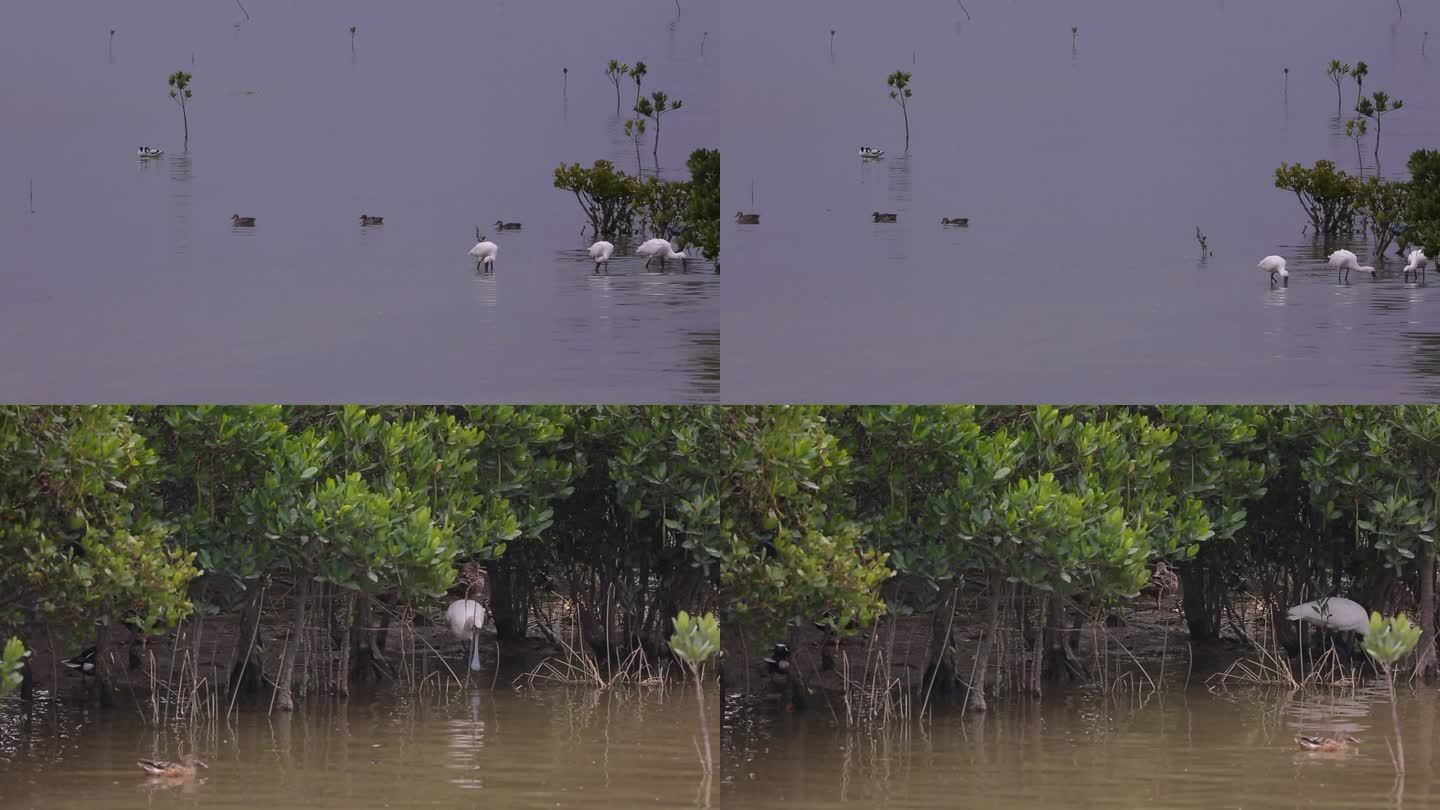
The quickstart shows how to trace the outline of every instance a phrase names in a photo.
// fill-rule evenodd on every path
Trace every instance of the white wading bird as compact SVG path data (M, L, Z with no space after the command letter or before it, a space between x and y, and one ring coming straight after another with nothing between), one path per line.
M1284 258L1276 255L1271 255L1262 259L1257 266L1258 269L1269 274L1271 285L1275 283L1277 276L1281 279L1283 286L1288 286L1288 278L1289 274L1286 268L1286 262Z
M1370 273L1373 277L1376 271L1374 267L1359 265L1357 255L1348 250L1342 249L1334 252L1328 257L1330 265L1337 268L1337 282L1343 274L1344 281L1348 282L1349 273L1353 270Z
M601 264L604 264L608 273L608 263L614 251L614 245L607 241L597 241L589 247L588 253L595 262L595 272L599 273Z
M1415 249L1410 252L1407 257L1409 262L1403 269L1407 280L1412 273L1418 278L1420 274L1424 272L1427 264L1427 258L1423 251L1419 249Z
M667 240L655 238L648 240L639 246L635 251L637 255L646 257L645 267L649 266L651 261L659 258L662 270L667 259L680 260L683 268L690 257L684 253L675 251L673 244Z
M483 267L487 272L493 271L498 250L498 246L494 242L488 241L482 234L477 226L476 230L477 244L469 250L468 255L475 258L477 262L477 271Z
M453 634L459 640L469 640L471 645L470 670L480 671L479 644L479 636L486 619L486 611L479 602L468 599L461 599L452 603L447 611L447 619Z
M1289 609L1287 616L1289 620L1309 622L1334 632L1353 632L1363 635L1368 634L1369 624L1369 615L1363 607L1352 600L1341 597L1328 597L1298 605Z

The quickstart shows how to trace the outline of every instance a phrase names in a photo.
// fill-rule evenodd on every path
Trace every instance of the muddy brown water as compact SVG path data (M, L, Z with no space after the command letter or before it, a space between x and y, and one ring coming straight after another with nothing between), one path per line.
M931 808L976 807L1359 808L1440 806L1439 702L1433 688L1401 689L1399 699L1408 773L1398 801L1386 737L1392 733L1390 705L1383 687L1295 695L1242 689L1215 694L1195 682L1187 689L1179 679L1165 690L1145 698L1128 689L1108 696L1100 689L1081 690L1035 704L999 702L984 717L943 710L929 723L872 734L839 731L825 707L799 713L777 712L728 695L722 724L725 770L719 799L725 808ZM1362 742L1341 754L1302 752L1292 738L1296 735L1352 735Z
M649 63L645 90L662 89L686 105L663 118L659 173L681 180L690 149L718 146L712 74L725 48L713 33L706 4L657 0L582 2L315 0L245 0L248 22L235 2L13 0L0 15L0 270L0 401L463 401L662 402L715 400L719 389L719 278L705 262L692 262L689 273L646 271L623 243L606 274L594 275L575 197L551 185L558 164L609 159L634 174L635 148L625 137L604 66L610 58ZM167 96L166 77L177 69L193 73L189 152L184 151L181 112ZM501 247L494 275L478 275L468 256L478 224ZM141 143L166 150L159 160L136 159ZM257 217L257 228L231 228L233 214ZM655 172L649 135L640 150L647 173ZM361 228L361 213L385 217L383 226ZM493 232L499 219L524 224L520 231ZM634 84L625 79L621 96L633 104Z
M682 685L665 690L610 691L570 688L511 689L474 689L446 697L384 694L345 703L313 702L292 715L245 710L210 734L158 733L130 712L89 710L40 700L28 724L15 699L0 705L0 808L192 808L370 808L397 807L613 808L705 806L715 798L704 790L694 743L699 722L693 693ZM209 765L194 781L154 785L136 767L136 758L175 758L191 746ZM708 716L718 718L718 701L710 694Z

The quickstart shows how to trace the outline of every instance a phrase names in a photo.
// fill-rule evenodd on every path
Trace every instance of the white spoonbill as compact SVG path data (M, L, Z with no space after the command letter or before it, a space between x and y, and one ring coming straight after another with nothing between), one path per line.
M1369 624L1369 615L1363 607L1352 600L1341 597L1328 597L1298 605L1289 609L1287 616L1289 620L1314 623L1327 630L1338 632L1353 632L1363 635L1368 634Z
M1283 286L1288 286L1288 278L1289 274L1286 268L1286 262L1284 258L1277 255L1271 255L1262 259L1257 266L1260 271L1268 273L1270 278L1270 284L1274 284L1277 276L1281 279Z
M480 671L479 644L479 636L486 619L486 611L479 602L468 599L461 599L452 603L447 610L447 619L453 634L459 640L469 640L471 645L470 670Z
M589 247L588 252L589 256L596 262L595 272L599 272L601 264L604 264L608 273L608 263L614 251L614 244L604 240L596 242Z
M1415 249L1410 252L1407 257L1409 262L1404 268L1405 278L1408 278L1411 273L1414 273L1418 278L1420 274L1424 272L1427 264L1427 257L1421 249Z
M1342 249L1334 252L1328 257L1330 265L1337 268L1337 282L1342 276L1347 283L1350 271L1355 270L1369 273L1373 276L1376 272L1374 267L1359 265L1356 254L1346 249Z
M636 249L636 254L646 257L645 267L649 266L651 261L659 259L663 270L666 259L680 260L683 267L690 257L684 253L676 251L672 243L664 239L655 238L646 241Z
M498 250L498 246L493 242L489 241L482 235L477 226L476 231L477 243L467 254L477 260L477 271L483 267L488 272L493 271Z

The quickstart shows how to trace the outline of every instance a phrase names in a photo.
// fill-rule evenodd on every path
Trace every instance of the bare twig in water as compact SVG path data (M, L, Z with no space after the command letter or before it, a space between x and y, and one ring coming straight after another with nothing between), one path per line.
M236 0L237 5L241 9L245 16L247 23L250 19L250 16L240 0Z
M971 16L964 4L962 0L957 0L957 2L964 13L965 13L967 20L972 20Z

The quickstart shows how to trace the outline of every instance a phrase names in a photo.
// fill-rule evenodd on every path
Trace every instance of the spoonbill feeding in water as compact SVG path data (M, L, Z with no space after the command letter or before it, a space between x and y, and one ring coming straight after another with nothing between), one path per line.
M595 272L599 272L601 264L604 264L608 273L608 263L614 251L614 245L607 241L597 241L588 248L588 255L596 262Z
M1328 258L1330 265L1337 268L1337 282L1343 277L1344 281L1348 282L1349 273L1353 270L1370 273L1373 277L1376 271L1374 267L1359 265L1356 254L1346 249L1341 249L1330 254Z
M1363 636L1367 634L1369 629L1369 615L1365 609L1355 601L1341 597L1328 597L1301 604L1289 609L1287 615L1288 620L1314 623L1327 630L1335 632L1354 632Z
M467 254L477 260L477 271L483 267L488 272L493 272L495 260L498 253L498 246L493 242L489 241L482 235L477 226L476 231L477 243Z
M1286 262L1284 258L1277 255L1271 255L1262 259L1257 266L1258 269L1269 274L1271 284L1274 285L1277 275L1282 281L1283 286L1288 286L1288 278L1289 274L1286 268Z
M667 259L680 260L683 268L688 261L689 255L676 251L674 245L666 239L653 238L640 245L636 250L637 255L646 257L645 267L649 266L651 261L659 258L662 270Z
M454 636L460 640L469 640L471 646L470 671L479 671L481 667L479 655L479 636L486 619L486 611L479 602L468 599L461 599L452 603L447 610L447 620Z
M1417 277L1426 270L1427 258L1421 249L1415 249L1410 252L1407 257L1410 262L1403 268L1406 280L1413 272Z

